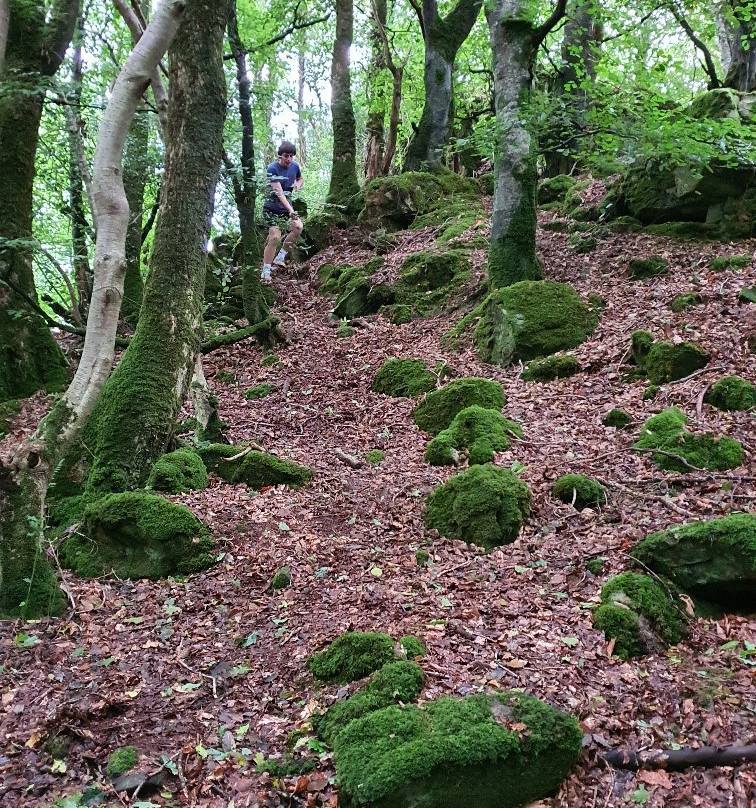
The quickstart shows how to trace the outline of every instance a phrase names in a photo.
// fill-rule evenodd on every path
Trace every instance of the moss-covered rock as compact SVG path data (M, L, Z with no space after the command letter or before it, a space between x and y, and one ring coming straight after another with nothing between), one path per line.
M728 411L746 411L756 407L756 385L738 376L731 375L720 378L710 388L705 395L704 400L718 409Z
M632 557L656 573L668 579L695 598L748 613L756 611L756 515L751 513L734 513L724 517L698 521L650 534L635 546L631 552Z
M438 434L429 444L425 453L425 460L432 465L455 465L460 452L466 449L469 464L473 465L491 462L496 451L504 451L509 448L512 435L522 437L522 429L520 425L504 417L498 410L477 406L472 406L459 411L449 426Z
M178 449L160 457L153 466L147 482L147 488L168 493L177 494L206 488L208 484L208 474L201 457L194 451L187 449Z
M378 449L374 449L365 453L364 457L365 461L371 465L377 466L384 461L385 457L385 451Z
M567 474L557 478L552 486L551 492L554 497L567 504L572 504L578 509L599 507L606 504L607 498L605 490L596 480L581 474Z
M670 308L674 313L679 313L693 307L694 306L702 304L704 300L700 294L691 292L678 295L671 301Z
M639 372L645 375L653 385L657 385L683 378L706 366L709 360L708 354L697 343L687 342L675 343L664 341L654 341L649 332L637 331L632 336L632 355Z
M710 263L709 268L713 271L723 271L735 269L741 269L750 266L752 262L752 257L747 254L738 254L729 256L720 256L713 259Z
M583 342L596 326L596 316L571 287L565 284L545 281L522 281L494 291L484 302L478 312L480 318L474 333L474 341L481 360L505 367L515 360L527 360L550 355L562 350L573 348Z
M334 233L342 231L352 224L353 220L349 212L340 206L327 204L323 210L308 216L302 235L298 244L298 249L304 256L308 258L319 252L330 243Z
M687 633L684 615L678 607L670 592L656 580L650 576L627 572L610 579L602 589L601 596L602 605L594 612L594 627L604 631L607 639L615 638L614 653L624 659L648 653L658 653L682 640Z
M668 273L669 269L669 265L667 260L658 256L651 256L647 258L640 258L631 260L628 265L628 276L633 280L641 280L660 276Z
M312 471L308 468L263 452L255 450L245 451L244 447L221 444L210 444L196 449L209 472L213 472L222 478L233 483L245 483L254 489L281 484L293 487L299 487L309 482L312 477Z
M255 400L264 398L278 390L278 388L275 384L269 383L262 383L246 390L243 397L248 400Z
M314 654L307 660L308 668L315 678L325 681L343 683L351 682L369 675L396 659L396 643L389 635L378 632L367 632L349 631L340 635L322 652Z
M571 251L578 254L586 254L595 250L598 244L596 237L586 233L573 233L568 240L568 246Z
M74 570L79 575L87 578L113 574L119 578L144 578L155 579L177 574L187 574L205 569L215 563L214 544L206 527L189 509L158 496L141 492L126 492L109 495L90 504L85 510L81 527L63 543L60 555L63 565Z
M632 418L628 413L623 410L618 408L614 408L604 415L601 422L606 426L620 429L624 429L632 423Z
M274 590L278 590L288 588L291 584L291 569L287 565L277 570L271 581L271 588Z
M541 360L536 360L529 363L521 375L521 379L528 381L546 382L558 378L565 378L574 375L580 371L580 366L578 360L573 356L564 356L554 355Z
M661 468L672 471L690 471L690 467L715 471L721 471L737 467L743 462L743 449L739 442L728 437L716 437L709 434L694 434L686 430L687 417L678 407L671 407L648 419L643 426L639 439L634 445L636 449L651 450L652 461Z
M555 202L563 202L567 193L573 189L577 181L574 177L567 175L562 174L542 180L538 185L537 194L538 205L543 205Z
M133 746L127 746L116 749L108 757L107 770L112 779L118 777L132 769L136 765L138 758L138 750Z
M454 380L442 387L427 394L424 400L413 409L412 416L417 426L434 436L448 427L459 412L469 407L476 406L499 411L505 405L505 396L500 384L492 380L479 377L469 377Z
M576 721L545 703L519 692L507 692L489 696L480 694L462 699L443 697L419 707L412 705L386 707L350 722L334 739L334 756L339 786L345 808L364 806L375 808L447 808L469 804L481 808L514 808L552 793L579 759L582 734Z
M375 375L371 388L372 392L398 397L413 397L432 390L436 387L437 376L429 370L425 362L419 359L408 359L388 358Z
M349 698L335 703L323 714L313 719L313 728L319 737L332 746L335 738L351 721L393 704L407 704L416 700L422 691L424 683L424 675L419 665L414 662L402 660L386 664L370 677L368 683Z
M738 303L751 304L756 303L756 286L744 286L740 291L738 295Z
M491 465L476 465L433 490L427 500L424 519L427 526L438 530L441 535L479 545L489 550L501 545L513 542L518 536L523 520L530 510L531 495L528 486L511 471Z

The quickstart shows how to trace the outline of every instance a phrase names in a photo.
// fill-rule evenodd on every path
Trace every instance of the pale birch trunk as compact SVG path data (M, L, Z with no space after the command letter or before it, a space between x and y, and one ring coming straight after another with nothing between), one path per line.
M47 488L56 466L83 428L111 371L125 268L125 242L128 212L121 176L121 155L133 114L153 71L175 35L184 5L183 0L163 0L142 38L129 57L115 84L101 124L93 168L93 195L98 224L94 266L94 282L87 332L79 367L69 387L31 437L23 443L9 468L0 470L3 481L0 505L0 614L26 616L60 613L65 603L43 549L43 512Z

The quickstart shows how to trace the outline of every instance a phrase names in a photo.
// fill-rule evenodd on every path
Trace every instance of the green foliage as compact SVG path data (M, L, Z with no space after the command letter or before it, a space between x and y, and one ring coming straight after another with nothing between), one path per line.
M632 417L622 409L614 408L604 415L601 422L606 426L621 429L628 427L632 422Z
M437 529L441 535L479 545L489 550L501 545L511 543L517 538L524 518L529 513L531 496L528 486L509 470L490 465L476 465L452 478L432 491L427 499L424 520L428 527Z
M551 793L576 763L580 750L582 734L576 721L541 701L518 692L507 692L490 696L478 695L460 699L445 696L419 707L412 705L393 705L370 713L349 723L334 739L334 756L340 789L351 805L378 808L411 808L421 794L424 808L441 808L452 805L473 804L479 808L499 808L527 803Z
M528 381L546 382L558 378L563 378L571 376L580 371L580 366L577 360L574 356L562 356L554 355L544 359L530 362L521 375L521 379Z
M685 618L668 591L656 580L650 576L627 572L610 579L601 590L602 605L594 612L594 626L604 631L608 638L615 638L614 653L624 659L646 653L658 652L684 638L686 634Z
M255 400L263 398L278 390L278 388L275 384L267 383L261 383L245 391L244 398L248 400Z
M756 385L738 376L726 376L717 380L707 392L704 398L706 402L721 410L730 411L746 411L756 407Z
M161 456L154 465L147 482L148 489L175 494L204 489L208 484L207 472L200 456L194 451L187 449L179 449Z
M473 405L458 412L448 427L440 432L429 444L425 453L425 460L432 465L454 465L457 453L464 449L468 449L468 460L470 465L487 463L493 461L495 451L504 451L509 448L512 435L523 437L522 429L519 424L506 418L496 409Z
M420 428L434 436L449 426L457 414L468 407L475 406L500 411L506 402L501 384L492 380L479 377L470 377L451 381L443 387L427 394L424 400L417 405L412 413L413 420Z
M367 676L395 659L394 640L388 635L377 632L345 632L335 639L325 651L311 655L307 662L308 669L318 680L347 683Z
M373 392L399 397L413 397L435 389L437 378L427 367L423 360L415 359L408 359L388 358L375 375L371 388Z
M574 504L575 509L596 508L606 504L607 499L606 493L600 483L593 479L584 475L576 474L568 474L559 477L552 486L551 492L554 497L567 504Z
M669 269L669 265L667 260L658 256L651 256L647 258L634 259L629 262L628 269L628 274L631 280L640 280L667 274Z
M688 419L679 408L671 407L648 419L643 426L640 437L634 445L636 449L652 450L651 457L654 463L662 469L681 472L690 471L690 467L715 471L720 471L738 467L743 461L743 449L739 442L728 437L717 438L709 434L694 434L684 429Z
M136 764L138 757L138 750L133 746L127 746L116 749L112 752L108 758L107 769L109 775L113 778L119 777L132 769Z

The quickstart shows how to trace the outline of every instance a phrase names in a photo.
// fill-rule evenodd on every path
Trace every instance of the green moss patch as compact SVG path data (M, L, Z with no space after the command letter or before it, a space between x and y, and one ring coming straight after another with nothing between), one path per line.
M747 254L739 254L730 256L721 256L713 259L710 263L709 268L713 271L718 271L735 270L745 268L751 265L752 261L752 257Z
M494 459L494 452L509 449L512 435L522 437L523 433L520 425L504 417L498 410L477 406L472 406L459 411L448 427L440 432L429 444L425 453L425 460L432 465L456 465L461 451L466 450L470 465L488 463Z
M414 662L402 660L386 664L373 674L366 685L349 698L335 703L322 715L313 718L313 727L318 736L327 743L332 746L336 737L351 721L393 704L413 702L419 697L424 685L424 675L419 665Z
M620 429L624 429L630 425L633 419L628 413L623 410L618 408L614 408L604 415L601 422L606 426Z
M385 454L382 450L378 449L374 449L367 452L364 457L367 463L371 465L379 465L385 458Z
M429 370L425 362L419 359L408 359L388 358L375 375L372 385L371 391L397 397L413 397L436 388L437 376Z
M134 768L138 759L138 750L133 746L126 746L115 750L110 755L108 759L107 768L108 774L113 778L119 777Z
M20 400L12 400L0 402L0 439L4 438L10 431L10 426L14 416L20 412Z
M669 265L667 260L658 256L651 256L647 258L634 259L629 262L628 269L628 275L631 280L641 280L660 276L668 273L669 269Z
M577 181L574 177L567 175L561 174L556 176L544 179L538 185L537 194L538 204L543 205L555 202L563 202L566 195L570 191L575 187Z
M254 400L261 399L277 391L279 389L276 385L269 383L262 383L246 390L243 397L248 400Z
M756 407L756 385L738 376L721 377L705 394L704 401L719 409L726 411L746 411Z
M670 303L670 309L674 312L678 313L703 303L704 301L703 297L699 294L695 293L684 293L676 296Z
M645 331L635 331L632 336L632 355L639 372L647 377L652 384L657 385L683 378L706 366L709 360L708 354L697 344L688 342L675 343L664 341L654 341L652 335Z
M551 281L523 281L495 290L478 309L479 320L473 336L481 360L505 367L515 360L528 360L552 354L575 347L584 341L595 328L596 316L569 285Z
M555 356L546 357L544 360L537 360L530 362L521 375L521 379L528 381L546 382L558 378L565 378L574 375L580 371L580 365L576 358L572 356Z
M518 692L507 692L490 696L476 695L461 699L444 697L421 706L389 706L352 721L333 741L338 784L348 806L370 806L374 808L446 808L470 804L480 808L513 808L552 793L579 759L582 734L576 721L541 701Z
M734 513L724 517L694 522L651 534L636 545L631 552L632 557L698 599L751 614L756 613L756 515L749 513Z
M395 659L395 642L389 635L378 632L345 632L333 641L325 651L314 654L307 661L308 668L315 678L325 681L347 683L367 676Z
M739 442L728 437L715 437L709 434L700 435L691 433L685 429L687 418L679 408L673 407L665 410L647 420L643 426L640 437L634 445L636 449L659 450L651 454L652 461L662 469L685 472L691 470L689 466L714 471L721 471L737 467L743 463L743 449Z
M291 569L287 565L277 570L271 581L271 586L273 590L278 590L288 588L291 584Z
M624 659L649 653L658 653L682 640L686 634L685 618L670 594L657 580L646 575L628 572L610 579L601 590L602 605L594 612L594 627L604 631L607 639L615 638L614 653Z
M741 289L738 295L738 302L747 304L751 304L756 303L756 286L746 286Z
M176 494L194 490L201 490L207 487L208 483L207 471L201 457L194 451L187 449L179 449L161 456L155 463L148 478L147 487L153 490Z
M528 486L511 471L490 465L476 465L433 490L427 500L424 519L427 526L438 530L441 535L481 546L488 550L514 541L518 536L523 520L530 510L531 495Z
M502 387L498 382L480 377L468 377L451 381L443 387L427 394L424 400L417 405L411 415L419 428L433 435L437 434L448 427L458 413L467 408L474 406L500 411L506 402Z
M220 444L210 444L196 449L208 471L214 472L227 481L234 483L245 483L255 489L281 484L293 487L299 487L309 482L312 477L312 471L308 468L257 450L245 451L243 447Z
M177 574L187 574L205 569L215 563L214 544L206 527L188 508L151 494L140 492L127 492L107 496L94 502L86 508L81 528L63 543L60 555L63 565L74 570L78 575L87 578L113 574L119 578L144 578L155 579Z
M607 501L606 493L600 483L593 479L584 475L576 474L568 474L559 477L554 483L551 490L553 496L566 504L572 504L578 509L599 507L605 505Z

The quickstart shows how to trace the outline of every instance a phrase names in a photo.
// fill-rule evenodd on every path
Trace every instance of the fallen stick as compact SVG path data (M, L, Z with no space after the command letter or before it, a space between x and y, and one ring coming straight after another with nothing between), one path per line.
M349 466L353 469L358 469L363 465L363 461L356 457L348 454L340 449L337 448L333 450L333 454L340 460Z
M756 761L756 743L743 746L687 748L666 751L656 750L640 752L624 749L611 750L605 756L604 760L613 767L635 771L642 769L662 769L672 771L682 770L692 766L706 767L725 766L734 766L747 761Z

